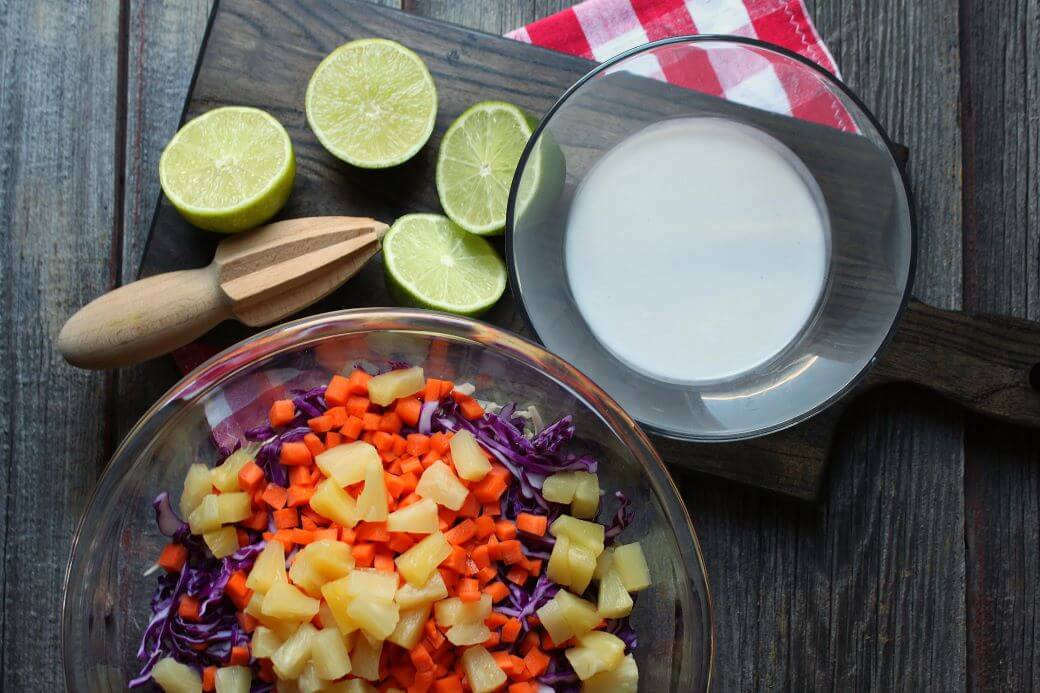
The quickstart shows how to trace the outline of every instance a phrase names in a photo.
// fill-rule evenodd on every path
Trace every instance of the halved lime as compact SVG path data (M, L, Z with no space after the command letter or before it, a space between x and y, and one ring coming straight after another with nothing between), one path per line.
M478 315L492 306L504 293L507 278L504 263L486 240L465 232L446 217L434 214L409 214L397 220L383 239L382 249L387 278L391 288L401 301L410 305L466 315Z
M423 61L411 50L393 41L382 39L361 39L344 44L332 52L318 65L310 79L305 98L307 121L323 146L337 158L362 168L384 168L400 164L414 156L426 142L433 130L437 109L437 95L433 80Z
M532 120L518 107L504 102L489 101L476 104L463 113L448 129L441 142L436 171L436 186L444 212L458 225L471 233L489 235L500 233L505 226L507 203L511 182L520 157L533 130Z
M291 141L284 127L273 116L259 109L247 107L221 107L208 112L186 123L167 144L159 163L160 184L169 201L191 224L208 230L230 233L252 228L266 221L283 206L291 191L295 174L295 160Z

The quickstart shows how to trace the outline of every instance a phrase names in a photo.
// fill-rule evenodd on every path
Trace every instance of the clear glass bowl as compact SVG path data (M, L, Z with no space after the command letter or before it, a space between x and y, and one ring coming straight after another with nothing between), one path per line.
M623 490L631 496L638 513L623 537L642 541L655 585L639 597L633 619L640 640L637 655L643 691L696 691L710 687L714 646L711 604L704 564L694 528L665 467L636 423L596 385L567 363L526 340L477 321L415 310L366 309L328 313L271 329L222 352L179 382L146 413L119 447L96 488L74 538L63 594L61 637L66 684L70 691L118 691L140 670L135 656L148 613L156 576L144 576L167 540L156 529L151 502L161 490L179 494L188 465L200 461L211 464L217 454L205 412L219 419L228 401L249 401L257 394L258 380L276 388L324 385L331 373L352 368L357 361L385 365L390 359L424 365L428 371L458 382L470 381L489 399L535 404L547 420L573 413L577 427L577 443L599 457L603 488ZM267 412L264 403L255 403L247 417L260 424Z

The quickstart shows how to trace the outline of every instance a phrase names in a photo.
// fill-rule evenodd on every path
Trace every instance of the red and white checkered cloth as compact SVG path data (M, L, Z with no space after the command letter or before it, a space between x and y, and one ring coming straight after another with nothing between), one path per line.
M838 76L838 69L810 19L803 0L589 0L506 34L510 38L602 62L640 44L673 36L697 34L726 34L758 39L788 48ZM652 56L639 67L642 74L732 100L846 130L855 130L840 103L827 90L784 77L785 61L750 54L744 61L725 60L708 50L694 55L684 52L673 61L664 53L660 59ZM289 372L257 376L255 381L241 382L208 402L206 412L218 444L232 444L246 429L261 423L271 402L285 396L286 390L318 384L314 375ZM179 368L185 373L216 352L212 346L198 342L174 353ZM703 70L705 59L711 69Z

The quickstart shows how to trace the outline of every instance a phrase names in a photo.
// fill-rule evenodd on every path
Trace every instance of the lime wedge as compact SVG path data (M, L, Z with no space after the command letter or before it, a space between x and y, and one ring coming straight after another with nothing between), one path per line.
M458 225L471 233L489 235L500 233L505 225L509 190L519 159L533 130L532 122L522 110L512 104L490 101L476 104L463 113L448 129L441 142L436 171L436 186L444 212Z
M409 214L397 220L383 239L382 251L389 285L401 302L415 306L466 315L478 315L492 306L502 295L506 286L506 270L503 262L485 239L466 233L446 217L434 214Z
M190 121L181 128L167 145L159 162L160 184L172 205L193 225L212 231L231 233L255 227L269 219L283 206L291 191L295 174L295 160L291 141L284 127L271 115L261 110L247 107L225 107L212 110Z
M310 79L305 98L306 115L310 126L323 146L332 154L343 161L362 168L386 168L402 163L416 154L427 141L433 129L437 110L437 94L431 75L423 62L414 52L395 42L383 39L361 39L344 44L332 52L318 65Z

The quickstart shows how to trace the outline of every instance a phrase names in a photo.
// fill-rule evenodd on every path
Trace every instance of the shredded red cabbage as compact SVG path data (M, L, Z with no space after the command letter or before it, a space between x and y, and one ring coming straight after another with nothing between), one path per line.
M614 495L619 502L619 507L611 521L605 532L605 537L607 545L611 545L616 542L619 536L624 529L631 524L634 518L634 511L631 507L631 501L626 494L621 491L616 491Z

